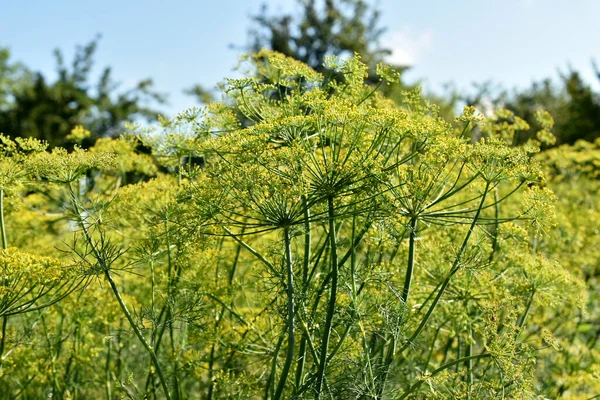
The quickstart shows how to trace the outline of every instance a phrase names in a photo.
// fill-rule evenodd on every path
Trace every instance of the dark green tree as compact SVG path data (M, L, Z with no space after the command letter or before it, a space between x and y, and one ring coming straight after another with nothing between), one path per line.
M381 11L366 0L296 0L298 13L286 13L278 15L270 14L267 5L263 5L260 13L252 17L254 24L249 33L250 42L244 50L256 52L263 48L276 51L305 63L320 72L328 74L327 68L323 65L326 56L350 57L357 53L361 56L361 60L369 67L368 84L376 85L381 82L376 73L376 64L385 62L387 56L391 55L391 50L382 45L381 40L387 28L380 25ZM440 107L440 115L450 121L454 119L456 106L459 99L454 92L440 97L427 92L423 98ZM402 80L402 74L409 69L410 65L392 65L393 69L401 74L400 84L382 86L379 90L386 96L400 104L403 100L403 92L409 89L413 89L420 84L408 84Z
M279 52L303 62L320 72L325 70L323 64L326 56L333 55L344 57L359 53L364 63L371 67L373 74L369 77L371 81L377 81L374 71L375 65L391 54L391 50L380 46L380 40L386 29L379 26L380 12L363 0L327 0L320 2L313 0L303 1L297 0L300 11L297 15L288 14L270 15L266 4L262 6L261 12L253 17L255 25L250 32L251 42L248 50L255 51L265 48Z
M585 82L583 80L578 72L574 71L567 76L563 77L564 89L567 101L561 108L562 113L556 116L557 121L556 130L560 142L571 144L581 139L591 142L600 137L600 95L592 90L591 86ZM600 80L600 75L597 71L597 75Z
M385 57L391 54L391 50L382 46L380 39L387 29L380 26L380 11L363 0L296 0L299 13L293 14L287 13L276 15L270 14L267 4L263 4L260 12L252 17L253 25L249 32L249 43L238 49L247 52L257 52L264 48L275 51L303 62L320 72L328 72L324 65L325 57L333 55L343 57L350 57L357 53L361 56L362 61L370 67L367 83L375 84L380 81L375 72L376 64L384 61ZM196 85L185 92L196 97L200 103L206 103L211 97L211 92L200 85ZM404 72L410 66L393 66L399 72ZM408 86L400 85L401 89ZM383 89L389 92L389 87Z
M3 112L9 109L14 99L14 94L22 90L24 86L30 84L32 81L32 74L21 63L10 63L10 53L8 49L0 48L0 112Z
M47 141L51 147L72 145L67 138L73 128L81 124L93 134L83 142L84 146L92 144L97 137L112 136L119 134L123 124L127 120L143 118L150 120L157 118L158 112L146 104L157 106L165 102L164 96L153 91L151 79L141 80L134 88L118 92L118 85L113 81L110 67L104 68L97 83L92 83L90 74L94 65L94 57L98 42L98 37L84 46L78 46L71 65L66 65L62 54L59 50L55 50L58 78L52 82L39 72L33 73L24 66L9 63L9 54L7 50L0 50L0 132L11 137L33 137Z

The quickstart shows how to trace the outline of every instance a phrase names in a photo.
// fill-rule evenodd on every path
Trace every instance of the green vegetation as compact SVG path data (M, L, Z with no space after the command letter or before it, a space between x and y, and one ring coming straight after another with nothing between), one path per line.
M97 38L84 46L78 47L71 66L65 65L62 53L56 49L54 53L57 64L58 80L51 82L39 72L34 72L19 63L11 63L9 50L0 48L0 132L13 138L20 137L31 137L45 141L52 147L59 146L72 148L75 142L66 137L77 125L84 125L94 133L82 143L85 147L90 146L98 137L117 136L122 130L124 122L136 118L155 120L158 112L142 104L164 104L164 97L152 90L152 81L148 79L141 81L133 88L120 93L116 92L117 84L113 81L111 69L107 67L101 73L97 83L90 82L90 75L94 62L94 55L98 42Z
M480 105L487 100L496 108L506 108L525 120L532 127L515 136L515 143L523 143L532 137L540 127L535 118L536 111L543 109L551 113L556 122L554 129L557 145L564 144L573 144L580 140L592 142L600 136L600 94L594 92L590 84L583 81L579 73L572 70L567 74L561 75L558 84L550 79L539 82L534 82L529 89L524 90L504 91L499 94L494 94L488 85L482 85L476 94L465 99L468 104ZM600 73L594 64L596 75L600 80Z
M599 392L597 307L598 247L597 144L580 143L539 153L540 146L552 143L553 120L546 112L536 112L536 138L514 146L514 136L530 126L505 110L486 120L469 107L452 124L439 117L436 107L425 105L417 91L404 91L399 105L365 83L369 71L358 55L348 59L328 57L324 74L279 53L264 51L245 57L251 76L228 81L224 101L184 112L172 120L161 119L153 132L130 125L122 137L100 139L89 150L52 148L37 140L2 137L1 216L4 249L0 255L2 338L0 343L2 398L165 398L169 399L410 398L590 398ZM397 84L398 72L380 65L375 74L386 84ZM80 126L70 134L75 141L90 135Z
M0 399L562 399L591 400L600 394L600 96L573 70L558 85L546 79L527 90L493 96L484 85L457 118L454 114L459 95L440 100L400 81L406 67L381 64L388 51L380 46L379 12L360 0L300 1L300 14L253 18L256 24L242 68L247 76L226 81L218 98L197 85L188 91L204 104L167 120L145 105L164 101L147 80L118 94L107 67L94 86L89 82L97 40L78 49L70 68L56 51L58 79L54 82L9 59L9 51L0 49L0 306ZM491 101L495 110L486 118L474 108ZM150 127L135 124L141 117L154 121Z

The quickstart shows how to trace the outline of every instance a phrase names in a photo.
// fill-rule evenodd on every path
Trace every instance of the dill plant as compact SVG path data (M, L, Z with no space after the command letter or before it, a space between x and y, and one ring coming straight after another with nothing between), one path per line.
M78 279L76 271L56 259L23 252L9 246L5 216L5 195L18 193L20 188L31 183L32 178L36 172L33 160L45 153L46 145L34 139L18 139L14 141L0 134L0 149L1 153L0 166L0 229L2 249L0 253L0 316L2 316L2 325L0 335L0 369L5 358L8 317L41 310L58 302L75 290L83 283L85 279Z
M410 396L421 384L405 386L399 376L412 376L401 372L411 347L417 346L457 273L490 267L481 261L494 235L485 227L512 221L527 220L531 207L524 206L505 215L499 214L498 207L525 186L540 181L540 168L531 158L532 149L510 147L497 133L475 144L466 143L454 129L435 115L435 107L422 104L417 94L407 93L405 107L397 108L362 83L366 73L358 57L348 60L328 59L330 67L345 78L333 82L300 64L276 54L264 52L253 57L256 77L229 81L228 91L238 109L251 122L249 127L203 141L200 147L209 158L206 174L220 192L217 202L206 206L205 181L192 185L190 197L200 210L209 208L216 225L257 259L276 299L287 298L279 309L281 328L273 339L274 349L264 397L291 396L353 395L371 397ZM434 230L436 235L448 229L462 237L446 255L450 266L415 310L410 295L411 284L418 275L419 246ZM469 326L471 344L458 352L456 360L436 368L433 375L458 365L489 357L498 365L503 355L490 353ZM376 306L381 322L365 329L374 309L360 309L370 296L382 296L388 298ZM474 393L484 382L471 370L466 391ZM471 109L460 120L465 129L477 122ZM375 230L381 238L375 246L363 247ZM297 361L295 379L288 379L293 361ZM391 270L372 275L365 270L386 268ZM476 303L465 308L475 310L482 305ZM295 239L303 243L294 250ZM217 226L210 234L220 235ZM401 249L407 240L409 249ZM470 241L477 234L477 243Z
M551 141L552 120L546 113L537 113L542 130L534 141L514 147L514 133L527 128L524 121L504 110L485 120L470 107L451 124L440 118L436 107L421 100L418 91L405 92L399 105L380 95L380 86L396 83L398 75L389 67L377 66L378 85L365 85L368 70L357 55L349 59L327 58L328 76L275 52L264 51L244 58L248 77L226 81L223 101L184 112L172 120L163 119L153 132L135 127L118 139L101 139L90 151L56 149L48 153L40 142L4 142L8 149L2 162L3 189L15 194L8 217L8 234L19 248L0 253L0 266L26 265L19 276L28 281L45 265L61 266L69 258L68 278L55 280L66 288L32 301L32 312L23 313L10 336L2 335L6 373L0 377L5 397L37 398L41 392L57 398L244 398L249 399L374 398L516 398L573 396L593 393L599 331L583 310L587 303L596 304L597 294L586 297L586 286L597 281L595 265L569 252L577 240L589 259L595 260L593 227L579 232L563 214L572 211L581 225L594 201L592 179L595 162L568 148L570 164L560 164L561 155L538 154L541 143ZM579 212L553 195L548 185L575 198L576 183L583 179L591 190ZM39 245L31 245L23 232L34 234ZM581 272L568 267L575 262L584 265ZM586 381L584 389L576 388L577 379ZM86 134L77 127L73 140ZM65 295L84 286L76 296ZM21 190L26 181L32 193Z

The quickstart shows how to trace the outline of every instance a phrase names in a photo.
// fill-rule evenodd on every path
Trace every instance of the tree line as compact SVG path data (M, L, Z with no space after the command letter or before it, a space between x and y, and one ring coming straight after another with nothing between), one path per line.
M167 100L165 95L155 90L152 79L143 79L130 88L121 91L110 67L105 67L95 83L90 73L96 63L95 54L101 37L97 36L87 44L77 47L73 60L67 64L61 50L54 51L58 76L55 80L18 62L11 61L9 49L0 48L0 131L11 138L31 137L47 141L51 147L60 146L70 148L75 144L68 137L75 127L82 125L92 133L80 145L90 147L98 137L113 137L121 133L125 121L144 119L150 121L156 120ZM348 57L359 53L363 62L370 67L367 82L375 86L381 83L375 73L377 64L384 61L392 51L382 45L380 39L387 29L380 24L381 11L362 0L298 1L298 13L271 14L265 4L259 14L253 16L247 42L239 49L248 52L256 52L263 48L273 50L303 62L319 72L328 72L324 62L326 56ZM515 144L523 144L541 129L534 116L539 109L547 110L555 119L554 133L557 139L554 145L573 144L580 139L592 142L600 136L600 96L577 70L569 70L557 79L546 78L532 83L529 88L493 92L489 83L476 86L475 92L440 95L429 94L424 98L440 106L442 116L453 119L460 104L484 107L491 104L496 108L505 108L526 121L529 127L514 137ZM207 103L211 98L212 92L197 83L185 91L200 103ZM403 90L412 87L402 79L400 85L382 90L389 98L399 101ZM393 69L402 75L410 66L394 64ZM596 75L600 81L600 72L594 63Z

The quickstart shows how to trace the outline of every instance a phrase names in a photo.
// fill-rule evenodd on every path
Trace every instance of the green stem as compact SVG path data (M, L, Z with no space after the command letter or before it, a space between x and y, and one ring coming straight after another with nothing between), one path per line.
M413 334L402 347L397 354L401 354L418 337L424 328L449 284L452 277L460 268L460 263L469 241L470 237L473 232L484 204L490 184L488 181L485 188L478 208L472 222L454 261L450 272L442 284L437 294L420 324Z
M357 102L357 106L360 105L373 95L379 88L382 85L383 81L380 81L371 92L358 103Z
M444 347L443 354L442 363L446 361L446 359L447 359L455 339L455 337L450 337Z
M294 356L295 336L294 325L295 321L294 316L295 312L294 307L294 286L292 256L290 228L287 225L284 229L285 253L285 260L287 276L287 306L288 318L287 322L288 340L286 360L283 367L278 385L275 393L272 399L277 400L281 398L287 379Z
M359 311L358 297L364 286L364 283L357 289L356 274L356 247L355 243L356 231L356 216L354 214L352 226L352 247L348 250L351 254L350 257L350 271L352 296L351 298L352 308L350 311L350 319L358 318L360 330L364 331L360 318L361 318ZM346 329L340 337L337 343L328 356L327 362L331 361L342 347L345 341L353 327L353 324L347 323ZM342 260L338 264L338 266L344 265L343 264Z
M327 361L327 355L333 319L335 313L337 297L338 275L339 275L337 254L336 231L335 214L333 196L329 196L328 201L329 236L329 242L331 250L331 289L325 324L321 346L320 362L317 374L316 391L317 398L320 398L324 378Z
M2 330L1 334L2 336L0 340L0 370L2 369L3 353L4 353L5 345L6 339L5 341L6 335L6 329L8 320L8 316L4 315L2 321Z
M173 367L174 371L173 376L174 398L179 400L181 391L179 386L178 367L178 355L175 346L174 330L172 318L173 312L171 305L172 304L169 300L167 311L167 320L171 322L168 323L171 352L173 359ZM169 230L169 221L168 216L165 216L164 221L164 226L168 265L167 280L167 286L168 297L170 300L174 298L174 285L173 270L174 270L172 257ZM181 178L181 166L179 170L180 172L180 180ZM181 181L179 183L181 186Z
M353 319L358 316L359 319L360 317L358 310L358 294L356 286L356 255L355 246L353 245L350 249L351 253L350 260L351 293L351 298L352 308L350 312L350 318ZM348 336L354 324L348 323L344 332L339 339L338 342L331 352L328 357L328 362L332 360L335 355L341 348L345 340ZM353 244L356 234L356 214L354 214L352 224L352 242Z
M111 383L110 368L111 352L111 348L110 339L108 339L107 342L107 350L105 366L105 386L106 390L107 400L112 400L112 392Z
M104 274L124 314L135 334L150 356L155 367L165 394L166 400L171 400L171 398L166 381L165 377L161 368L157 357L154 351L147 341L134 320L123 299L108 269L104 269Z
M151 344L154 348L155 342L156 326L155 303L155 277L154 260L150 260L151 280L151 309L152 323Z
M182 184L182 175L183 161L183 157L178 157L178 186L181 186Z
M50 337L50 336L45 319L41 311L38 311L44 334L46 341L47 347L50 353L51 357L52 387L53 385L52 393L59 393L59 387L57 378L56 367L56 362L58 355L58 349L55 350L54 345Z
M0 188L0 227L2 239L2 247L3 249L7 249L8 245L6 234L4 215L4 190Z
M277 273L276 268L263 256L248 244L241 239L238 235L236 235L224 225L222 225L222 229L231 237L238 243L245 248L262 262L273 273Z
M449 284L452 277L460 268L460 264L463 255L466 250L468 243L473 232L484 204L490 186L490 182L487 182L477 210L473 218L472 222L453 263L450 272L442 284L437 294L421 322L413 334L398 351L397 354L400 355L413 343L420 334L429 320L446 289ZM384 392L386 381L382 380L380 393ZM392 357L389 361L387 368L389 368L395 357Z
M452 367L452 366L478 359L487 358L492 356L488 353L484 354L481 354L473 356L465 357L458 359L443 365L429 374L428 377L431 378L447 369ZM399 398L399 400L403 400L423 384L427 380L420 380L415 383L405 392Z
M471 326L469 326L468 333L468 338L469 342L466 349L466 358L469 359L465 362L467 369L467 374L466 378L467 382L467 400L471 399L471 389L474 381L473 362L472 355L473 357L472 335L473 335Z
M4 218L4 189L0 189L0 227L2 239L2 249L6 250L8 246L6 235L5 223ZM2 319L2 336L0 339L0 371L2 367L3 355L5 347L6 337L6 329L8 321L8 315L4 315Z
M306 361L306 357L307 343L308 339L307 334L303 332L299 348L299 355L296 370L295 383L296 387L300 387L303 383L304 367Z
M207 398L208 400L212 400L214 391L214 384L213 380L214 368L215 357L216 345L214 342L211 347L211 349L209 361L209 385ZM215 329L215 335L216 333L216 327Z
M304 220L305 218L304 227L305 231L304 238L304 247L302 281L302 291L306 292L308 284L311 256L311 252L312 236L310 220L310 210L307 203L307 199L303 198L304 212ZM306 333L303 333L300 344L297 364L296 368L295 383L296 387L300 387L303 381L304 367L306 362L307 338Z
M528 316L530 312L534 297L536 293L535 287L532 291L526 306L525 312L524 313L521 317L518 323L518 327L523 327Z
M459 333L459 335L457 338L457 343L456 354L457 358L460 358L462 349L462 338ZM458 373L459 369L459 364L455 365L455 372Z
M303 270L303 286L306 286L308 282L308 276L310 267L311 253L312 232L311 231L310 217L311 215L310 210L308 206L306 198L303 199L304 205L304 220L304 247Z
M279 350L284 340L287 329L287 325L282 333L281 333L279 339L273 352L273 357L271 365L271 369L267 383L265 386L264 400L269 400L269 393L274 383L277 367L277 361Z
M498 188L496 187L494 190L495 214L495 223L494 230L492 238L492 250L489 257L489 262L493 261L494 257L497 252L499 247L498 242L499 227L500 223L499 218L500 213Z
M86 240L91 247L95 257L104 271L104 274L119 305L135 334L150 356L153 363L156 369L167 400L171 400L171 398L165 378L157 357L153 349L147 341L134 320L123 299L110 273L108 264L106 265L105 259L97 248L81 216L81 210L76 195L71 187L69 187L71 196L71 200L77 216L77 220L84 234Z
M438 336L442 329L446 324L449 320L448 318L447 320L442 323L438 327L431 343L431 345L429 353L424 366L423 371L427 371L429 367L430 362L435 349L435 345L437 341Z
M405 305L407 305L409 296L412 279L414 270L415 254L415 242L416 236L417 218L413 216L410 221L409 230L409 250L408 255L406 275L402 295L402 300Z

